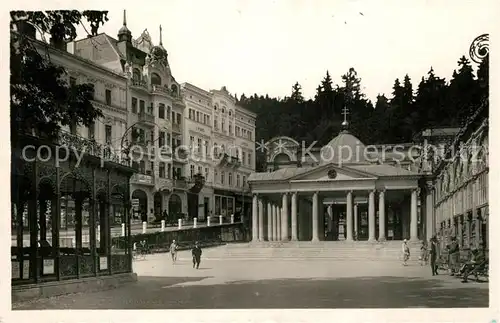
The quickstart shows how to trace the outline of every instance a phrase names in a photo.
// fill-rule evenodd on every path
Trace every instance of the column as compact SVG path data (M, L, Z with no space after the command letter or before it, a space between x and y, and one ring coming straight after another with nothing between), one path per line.
M259 224L258 229L258 240L260 241L264 241L264 205L262 199L259 199L258 206L259 204L258 220Z
M426 236L427 240L428 240L433 237L436 233L436 220L434 216L434 206L433 191L433 187L432 182L428 182L426 187L427 191L425 204L426 206L426 214L425 212L426 220ZM462 220L463 222L463 218L462 216Z
M273 219L272 212L272 205L269 201L267 204L267 225L268 223L267 230L267 239L268 241L272 241L272 217Z
M385 221L386 223L385 216L385 192L386 191L382 190L379 193L379 241L381 242L386 240L385 231Z
M368 215L369 217L368 221L369 229L369 237L368 241L374 242L376 240L375 237L375 192L370 190L369 195Z
M298 241L298 236L297 215L297 192L293 192L295 193L292 193L291 204L291 240L294 241Z
M273 204L272 210L273 218L273 233L272 237L273 237L272 241L276 241L277 239L277 210L276 205Z
M483 240L481 234L481 223L482 225L481 216L481 209L476 209L476 213L477 214L473 215L473 221L475 221L475 248L479 248L480 244L482 241Z
M314 242L319 241L319 216L318 211L319 207L318 200L318 192L313 193L312 213L312 241Z
M413 241L418 241L417 212L417 189L413 189L411 193L411 203L410 224L410 240Z
M288 241L289 234L288 231L288 193L284 193L282 197L282 240L284 241Z
M253 197L252 210L252 242L254 242L258 241L258 195L254 193Z
M354 235L356 240L358 240L358 233L359 235L358 228L358 205L356 202L354 205L354 231L355 235Z
M350 192L347 192L346 203L346 208L347 206L346 213L346 231L347 229L346 237L346 241L352 241L353 239L353 215L352 217L353 209L353 200L352 191L348 191Z
M276 239L277 241L281 241L281 236L282 232L281 227L282 222L281 215L281 207L279 206L277 206L277 216L276 214L277 222L277 226L276 224L277 230L277 235Z

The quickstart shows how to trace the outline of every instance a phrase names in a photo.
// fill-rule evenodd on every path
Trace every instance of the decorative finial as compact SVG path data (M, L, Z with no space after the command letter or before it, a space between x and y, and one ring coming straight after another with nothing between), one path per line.
M160 32L160 42L159 43L161 47L162 45L162 29L161 25L159 26Z
M344 121L342 122L342 126L346 128L347 128L348 125L347 116L349 113L348 109L345 105L342 111L343 116L344 114Z
M124 10L123 13L123 25L126 26L127 25L126 18L126 10Z
M471 58L475 63L479 64L488 56L489 52L489 34L483 34L475 38L471 45L469 50L469 54Z

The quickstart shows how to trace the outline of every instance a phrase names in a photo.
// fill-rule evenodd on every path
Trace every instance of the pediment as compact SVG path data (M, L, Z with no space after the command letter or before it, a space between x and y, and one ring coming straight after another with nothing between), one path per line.
M376 179L377 176L357 170L351 169L346 166L340 166L336 164L329 164L327 165L323 165L316 167L305 173L290 178L290 180L299 180L308 181L312 180L319 181L343 181L365 179Z

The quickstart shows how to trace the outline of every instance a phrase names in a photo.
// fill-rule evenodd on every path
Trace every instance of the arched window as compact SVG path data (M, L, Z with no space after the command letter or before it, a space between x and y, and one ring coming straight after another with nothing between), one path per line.
M141 73L139 69L135 68L133 70L133 79L139 81L141 80Z
M232 110L229 110L229 116L232 116Z
M174 95L178 95L178 88L176 84L172 84L171 87L171 89L174 94Z
M162 83L161 77L156 73L152 73L151 76L151 84L154 85L161 85Z
M217 104L214 104L214 110L217 110L218 106Z

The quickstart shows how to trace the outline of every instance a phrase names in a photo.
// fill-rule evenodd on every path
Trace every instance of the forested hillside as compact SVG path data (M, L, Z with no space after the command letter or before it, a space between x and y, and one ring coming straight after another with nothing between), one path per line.
M478 105L480 98L488 95L489 60L487 56L475 72L468 58L464 56L458 60L458 66L449 80L438 76L431 68L415 87L408 75L394 81L392 93L378 96L375 103L368 100L361 90L362 79L352 67L342 77L342 84L333 84L331 76L328 72L317 88L314 99L304 100L299 83L294 84L290 95L284 98L272 98L267 95L263 96L253 95L247 98L244 94L239 98L239 104L257 113L256 134L256 141L266 141L277 135L289 136L299 141L311 142L318 141L317 147L325 144L339 132L343 118L342 110L347 105L349 112L348 118L350 131L366 144L411 142L414 135L425 128L434 127L453 127L461 125ZM258 169L262 166L264 156L258 156Z

